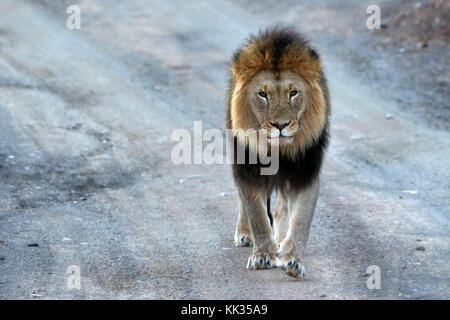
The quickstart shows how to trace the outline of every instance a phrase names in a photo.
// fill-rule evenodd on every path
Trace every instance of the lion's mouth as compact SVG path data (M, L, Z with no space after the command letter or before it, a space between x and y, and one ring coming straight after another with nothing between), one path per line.
M280 137L272 138L268 137L268 142L272 145L284 146L292 144L294 140L294 137L292 136L287 137L283 136L278 136Z

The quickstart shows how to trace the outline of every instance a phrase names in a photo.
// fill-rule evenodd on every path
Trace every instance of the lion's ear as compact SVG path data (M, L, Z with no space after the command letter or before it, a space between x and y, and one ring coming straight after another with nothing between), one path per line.
M246 82L254 76L259 70L258 66L255 66L254 60L251 59L251 57L243 56L241 56L234 60L231 66L231 71L232 77L237 80L236 81L244 83Z
M235 53L232 59L230 70L233 78L236 78L240 73L241 69L239 66L239 62L241 54L241 50L243 49L241 49L236 52Z
M231 74L234 79L237 79L239 74L240 74L241 71L238 65L239 64L233 63L231 66Z
M310 56L315 60L316 60L320 59L319 55L314 49L310 49L309 52Z

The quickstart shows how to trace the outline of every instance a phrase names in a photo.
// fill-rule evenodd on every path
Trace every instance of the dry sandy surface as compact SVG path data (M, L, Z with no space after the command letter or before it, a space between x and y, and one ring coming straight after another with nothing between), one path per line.
M424 122L412 85L402 95L403 102L409 100L417 112L409 112L395 97L401 79L386 75L388 82L375 83L373 74L364 74L365 61L352 61L368 48L351 39L369 39L371 31L365 28L365 1L352 1L351 11L325 4L330 1L285 4L256 7L236 1L84 1L47 1L1 0L0 13L0 299L112 299L357 299L450 298L449 174L450 134L432 119ZM332 95L332 139L323 170L320 196L304 261L308 272L305 281L296 281L279 270L247 271L246 263L252 249L232 247L237 210L236 195L229 165L176 165L171 161L172 131L180 127L193 131L194 120L203 120L203 128L223 128L227 66L232 53L248 34L274 22L270 15L309 33L323 57ZM67 6L76 2L82 7L81 30L69 30L65 27ZM381 290L368 290L366 269L373 264L381 269ZM81 289L68 289L66 269L73 264L81 268ZM427 113L439 113L444 93L435 91ZM435 75L448 82L448 69ZM403 67L389 72L403 75ZM349 42L341 41L341 32Z

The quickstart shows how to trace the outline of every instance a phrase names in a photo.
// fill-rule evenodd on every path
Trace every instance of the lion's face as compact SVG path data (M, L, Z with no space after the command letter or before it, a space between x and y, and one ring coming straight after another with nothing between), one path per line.
M255 121L253 129L263 129L267 131L268 138L278 138L279 145L289 145L294 141L294 137L302 131L299 121L309 103L309 92L308 87L304 80L298 75L291 71L272 72L264 70L258 73L249 83L247 89L247 103L254 117Z
M326 129L329 110L326 80L323 76L320 57L301 36L292 31L276 29L249 38L246 44L235 53L230 68L230 83L227 106L227 128L231 129L240 142L264 155L264 150L260 150L259 145L263 149L265 139L256 139L247 136L245 132L266 129L271 140L269 145L278 143L282 146L280 150L281 154L289 158L295 158L302 152L319 141ZM277 136L281 138L272 139Z
M248 144L253 150L258 150L258 141L243 134L244 132L266 130L269 144L278 144L282 153L294 156L300 151L319 138L326 122L326 105L322 89L316 80L307 81L296 72L290 70L272 71L266 69L259 72L246 83L238 81L232 95L231 104L231 113L232 127L239 139Z

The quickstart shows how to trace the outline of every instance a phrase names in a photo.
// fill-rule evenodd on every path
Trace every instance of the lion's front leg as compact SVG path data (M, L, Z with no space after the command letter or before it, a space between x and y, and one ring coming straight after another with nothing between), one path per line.
M274 211L274 215L273 228L275 241L279 244L281 244L285 237L289 226L288 206L287 201L287 195L280 191L278 191L276 207Z
M288 275L298 278L304 277L305 273L305 268L301 259L307 241L312 220L317 200L319 188L319 180L317 179L306 188L299 190L289 190L288 198L289 227L285 237L281 244L277 253L278 265L284 269Z
M239 192L240 200L242 204L242 208L247 214L253 242L253 252L248 261L247 268L250 269L262 269L275 267L276 263L275 253L276 255L277 246L272 237L272 230L269 219L266 212L266 201L267 193L258 193L255 191L251 191L240 189Z
M234 241L236 246L241 247L251 246L253 245L253 241L250 228L249 221L247 213L244 208L241 200L239 196L238 202L239 206L239 215L236 227L236 229L234 237Z

